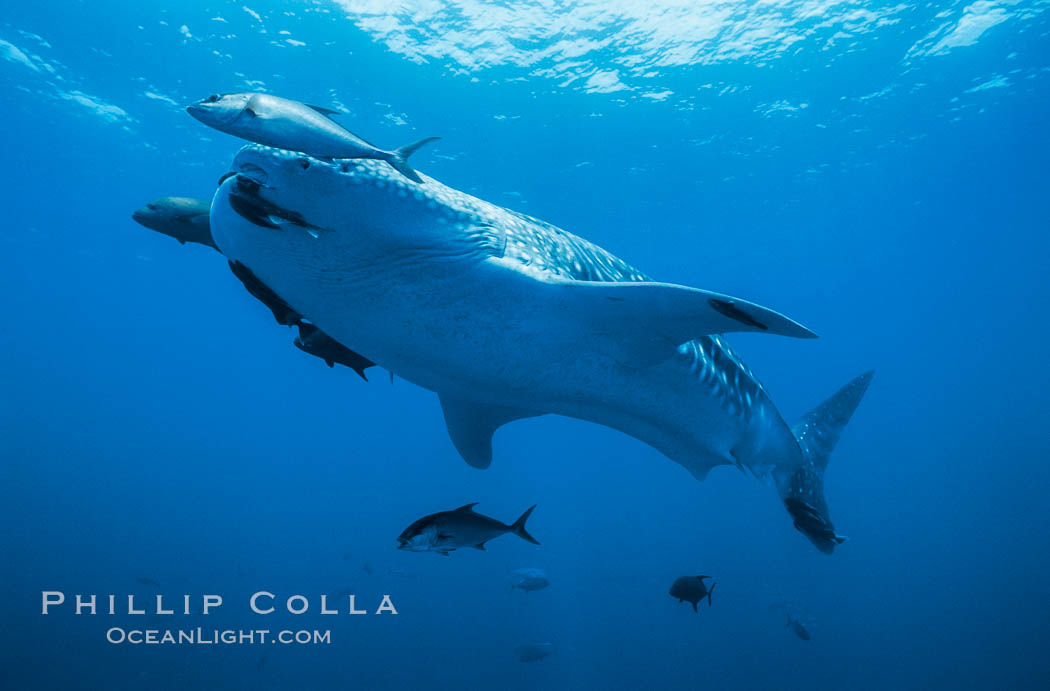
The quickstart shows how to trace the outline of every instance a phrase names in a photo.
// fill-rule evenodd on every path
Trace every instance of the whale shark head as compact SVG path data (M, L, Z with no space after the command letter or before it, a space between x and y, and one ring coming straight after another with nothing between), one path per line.
M224 179L216 195L212 209L217 241L224 252L252 266L252 256L239 256L240 247L249 253L264 246L316 267L400 260L421 254L435 253L446 256L460 256L485 243L486 237L476 230L479 207L485 203L454 191L429 178L425 184L412 183L384 162L368 159L328 161L293 152L252 144L238 152L231 169L232 175Z
M205 124L221 130L233 123L236 119L244 113L252 94L236 93L234 94L213 94L188 106L186 110L193 117Z

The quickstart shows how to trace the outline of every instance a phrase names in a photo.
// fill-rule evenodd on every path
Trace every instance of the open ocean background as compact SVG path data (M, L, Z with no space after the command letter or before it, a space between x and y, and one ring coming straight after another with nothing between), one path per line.
M6 2L0 16L1 206L0 319L0 685L5 689L1044 689L1050 687L1050 400L1050 271L1050 4L1045 0L934 2L585 0L532 2L329 0L160 2ZM382 147L441 135L411 160L417 168L456 188L557 224L614 252L656 278L746 297L796 318L822 335L817 342L738 334L729 338L791 421L869 367L877 376L832 458L826 480L832 518L850 541L826 558L797 533L774 491L724 466L702 483L642 443L596 425L552 417L518 421L496 434L494 465L482 473L461 462L447 436L436 396L373 368L369 382L301 353L209 248L178 243L133 223L130 213L158 195L210 196L242 142L193 121L183 106L212 92L259 90L347 111L339 122ZM537 502L529 527L541 548L510 536L449 557L398 552L394 538L416 517L476 501L483 513L509 522ZM40 590L68 593L223 594L225 606L210 617L40 616ZM109 626L332 629L332 646L113 646L103 635ZM350 588L370 610L389 592L399 616L316 615L320 594ZM251 616L246 597L258 589L312 598L309 615ZM719 586L698 615L666 594L675 577L711 574ZM508 571L543 567L552 586L529 595L508 589ZM557 652L536 664L519 662L514 646L549 640ZM785 625L784 608L804 616L814 636L802 642Z

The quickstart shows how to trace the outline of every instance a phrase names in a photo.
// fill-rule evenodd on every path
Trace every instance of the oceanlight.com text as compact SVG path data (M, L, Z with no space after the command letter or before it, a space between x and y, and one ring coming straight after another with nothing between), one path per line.
M110 644L119 645L269 645L273 644L294 645L329 645L331 641L331 630L282 630L278 631L264 630L232 630L206 629L202 627L183 629L126 629L118 627L112 627L106 631L106 639Z

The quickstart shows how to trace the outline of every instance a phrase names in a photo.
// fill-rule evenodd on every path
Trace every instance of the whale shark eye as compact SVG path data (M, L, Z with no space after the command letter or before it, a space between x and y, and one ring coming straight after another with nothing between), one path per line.
M208 98L204 100L209 103L213 103L218 102L221 98L222 97L218 94L213 94L208 97Z
M310 166L310 162L308 160L301 158L298 162L301 167L303 170L307 170Z

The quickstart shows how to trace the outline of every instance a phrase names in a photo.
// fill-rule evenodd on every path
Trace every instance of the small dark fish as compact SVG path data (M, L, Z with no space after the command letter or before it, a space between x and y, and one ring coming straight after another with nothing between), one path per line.
M234 275L240 280L249 293L269 308L278 323L286 326L300 324L302 317L281 298L260 280L243 264L237 261L229 261L229 266Z
M534 544L541 544L525 530L525 523L535 508L535 504L527 510L512 524L508 525L474 511L475 502L453 510L428 515L414 522L398 537L399 549L417 552L434 552L447 556L450 552L462 547L472 547L483 551L487 541L508 533L512 533Z
M521 662L533 662L538 661L554 653L554 645L550 642L540 642L538 643L529 643L519 644L515 649L516 654Z
M141 585L151 586L156 587L161 587L159 583L155 580L149 577L143 577L145 576L136 578L136 582Z
M701 575L699 576L689 576L678 578L672 585L668 593L680 602L687 601L691 603L694 610L698 612L698 603L706 597L711 607L711 594L716 584L712 583L709 589L702 580L710 578L709 576Z
M798 602L779 600L770 605L770 611L779 612L783 614L786 620L786 626L792 630L799 639L807 641L811 639L811 633L809 628L812 624L812 618Z
M363 380L368 381L364 370L375 365L373 362L344 346L313 325L301 322L298 326L300 335L294 340L294 345L304 352L322 359L330 367L334 367L335 362L341 364L351 369L360 376Z
M327 595L327 602L329 607L331 607L335 604L337 600L346 600L354 592L352 587L348 586L344 586L334 590Z
M811 639L811 635L810 633L803 623L795 619L788 615L787 620L787 626L790 627L799 638L807 641Z
M332 368L336 362L354 370L363 380L368 381L364 370L375 365L371 361L337 342L315 326L302 321L302 316L263 282L245 265L236 261L229 261L229 266L232 272L242 283L249 293L265 305L271 312L278 323L282 325L299 327L299 336L295 338L294 345L304 352L322 359Z

